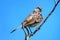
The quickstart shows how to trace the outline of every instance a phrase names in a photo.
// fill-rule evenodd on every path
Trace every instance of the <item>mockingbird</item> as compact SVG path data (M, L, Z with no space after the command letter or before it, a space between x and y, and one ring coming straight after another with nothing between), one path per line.
M43 10L40 7L38 7L24 20L24 22L22 22L22 28L26 36L27 34L29 34L29 30L30 30L31 33L32 33L31 29L30 29L31 27L35 27L37 24L41 22L43 18L41 12ZM29 30L28 30L29 29Z

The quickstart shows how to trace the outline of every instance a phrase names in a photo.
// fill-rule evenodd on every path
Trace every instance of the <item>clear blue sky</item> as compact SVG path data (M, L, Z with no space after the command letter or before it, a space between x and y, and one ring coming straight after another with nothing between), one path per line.
M10 33L12 30L21 24L21 22L23 22L26 17L38 6L41 6L42 10L42 13L44 20L45 18L52 9L54 5L54 1L52 0L44 0L46 1L42 0L0 0L0 40L24 40L24 36L25 38L24 33L22 29L20 29L15 32L11 34ZM29 39L32 40L60 40L60 3L59 3L55 11L54 12L49 18L46 22L41 28L42 29L38 31L34 36Z

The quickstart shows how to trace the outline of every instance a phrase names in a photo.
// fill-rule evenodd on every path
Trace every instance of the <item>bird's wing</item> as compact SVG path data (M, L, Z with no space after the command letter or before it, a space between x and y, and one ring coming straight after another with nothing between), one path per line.
M33 14L32 12L25 20L26 21L31 21L33 17L32 13Z
M36 22L41 22L43 18L42 14L39 13L37 17L36 18Z
M22 24L24 25L22 26L30 25L28 24L33 24L35 19L34 18L32 14L34 13L31 13L24 21Z
M43 16L39 14L36 16L34 16L31 14L24 20L23 25L28 26L26 25L30 25L41 22L42 19L39 19ZM40 16L41 16L41 17L40 18Z

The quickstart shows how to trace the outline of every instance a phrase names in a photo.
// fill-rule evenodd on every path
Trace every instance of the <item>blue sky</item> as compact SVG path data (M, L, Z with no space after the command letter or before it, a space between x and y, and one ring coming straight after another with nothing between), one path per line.
M12 30L21 24L21 22L23 22L26 17L38 6L40 6L42 9L42 13L44 20L45 18L52 9L54 5L54 1L52 0L44 0L46 1L42 0L0 0L0 40L24 40L24 36L25 37L24 33L22 29L20 29L15 32L11 34L10 33ZM60 8L60 3L59 3L56 9L46 22L41 28L42 29L38 31L35 35L30 38L30 40L60 40L60 10L59 12ZM58 0L56 0L56 1L57 1Z

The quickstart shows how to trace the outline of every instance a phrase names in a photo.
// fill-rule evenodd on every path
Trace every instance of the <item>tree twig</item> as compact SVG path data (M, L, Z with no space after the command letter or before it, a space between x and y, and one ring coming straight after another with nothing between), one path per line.
M60 1L60 0L57 1L57 2L51 11L42 23L31 35L30 33L30 37L34 35L43 25L52 14L56 8L58 4Z

